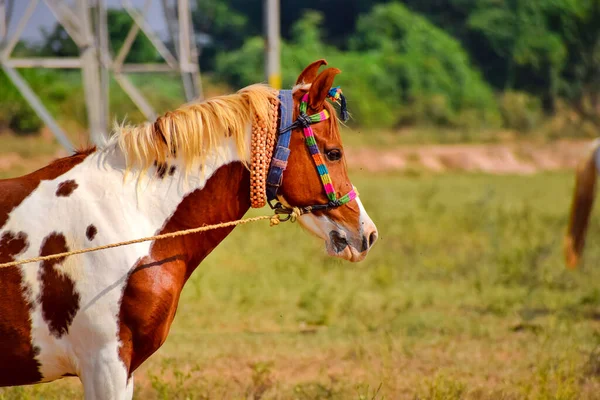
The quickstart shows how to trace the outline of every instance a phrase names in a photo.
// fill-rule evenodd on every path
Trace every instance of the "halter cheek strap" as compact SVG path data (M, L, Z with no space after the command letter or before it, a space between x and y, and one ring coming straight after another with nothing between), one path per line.
M300 213L308 213L314 211L332 209L348 203L356 198L357 194L354 188L349 192L338 199L329 173L322 154L319 150L311 125L325 120L330 117L328 111L324 110L317 114L307 115L308 103L308 94L303 95L300 105L300 113L297 119L292 124L291 119L293 112L293 100L291 90L282 90L279 94L281 105L281 114L278 141L267 177L267 198L271 207L279 214L291 214L292 210L278 203L273 206L272 201L277 200L277 192L281 184L284 171L286 167L290 152L289 146L292 130L302 127L307 147L312 157L329 201L328 204L321 204L304 207L300 209Z
M328 208L338 207L351 201L356 198L356 191L353 189L345 195L338 199L336 195L332 180L325 163L323 156L319 150L313 131L310 124L324 121L330 117L328 111L325 109L319 113L308 116L310 123L303 127L303 131L305 138L305 142L312 157L322 182L324 189L329 200ZM304 94L300 106L300 114L306 116L308 104L308 94Z

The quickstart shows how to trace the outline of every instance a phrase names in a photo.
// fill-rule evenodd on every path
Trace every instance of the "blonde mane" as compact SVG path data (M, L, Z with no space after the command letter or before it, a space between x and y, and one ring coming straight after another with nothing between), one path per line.
M147 171L154 163L164 163L169 158L176 157L183 162L187 173L197 161L203 167L208 157L219 156L223 149L224 140L233 137L237 151L246 165L250 154L248 135L255 116L264 121L268 120L270 103L273 99L277 100L277 91L265 85L255 84L242 89L234 94L216 97L202 102L187 104L173 111L167 112L153 123L147 122L136 126L118 125L111 140L114 146L118 146L126 158L127 170L137 169L141 172Z

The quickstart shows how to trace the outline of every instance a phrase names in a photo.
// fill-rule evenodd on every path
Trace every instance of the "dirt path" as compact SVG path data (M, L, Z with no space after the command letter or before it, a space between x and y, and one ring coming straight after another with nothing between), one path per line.
M585 153L591 141L558 141L550 143L532 143L522 142L495 144L424 145L418 146L403 146L390 149L356 148L346 150L349 165L353 168L357 168L371 172L393 171L426 170L435 172L458 171L481 172L499 174L528 174L540 171L572 169Z
M480 172L499 174L529 174L542 171L572 169L584 154L592 140L579 141L557 141L549 143L534 143L522 142L491 144L427 145L412 145L400 146L388 149L364 148L351 148L346 150L349 166L354 169L359 169L371 172L400 171L427 171L436 172L457 171ZM3 153L0 148L0 171L10 175L14 171L32 171L45 165L53 158L64 156L64 151L57 152L54 157L47 156L35 157L23 157L14 152Z

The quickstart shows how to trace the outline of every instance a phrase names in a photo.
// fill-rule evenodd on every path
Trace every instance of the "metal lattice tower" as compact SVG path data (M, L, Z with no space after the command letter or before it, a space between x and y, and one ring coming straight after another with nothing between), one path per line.
M70 141L35 93L18 72L16 68L42 68L81 69L84 86L90 136L93 143L101 144L107 139L108 125L109 74L110 73L148 120L156 119L156 114L149 102L133 84L126 74L137 72L178 72L181 77L186 101L202 98L202 94L197 52L191 17L189 0L161 0L167 27L169 41L175 45L175 55L171 52L147 22L146 15L153 0L146 0L141 11L136 9L130 0L121 0L122 5L134 22L121 47L114 56L110 53L105 0L76 0L74 10L66 0L30 0L12 35L8 36L15 0L0 0L0 66L26 100L65 148L73 149ZM44 58L14 58L10 56L19 40L27 23L40 1L45 2L60 24L79 48L79 57ZM137 64L125 63L126 58L140 30L145 34L166 63L147 63Z

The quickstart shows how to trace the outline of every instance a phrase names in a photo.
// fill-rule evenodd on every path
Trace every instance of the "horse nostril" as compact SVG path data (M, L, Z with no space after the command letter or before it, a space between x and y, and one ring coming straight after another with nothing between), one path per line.
M364 252L370 249L378 238L377 231L374 231L367 235L363 235L362 240L362 245L361 252Z
M336 231L331 231L329 235L336 252L340 252L344 250L348 245L347 239L338 232Z
M369 236L368 244L368 248L371 248L376 241L378 237L378 235L376 231L373 231Z

